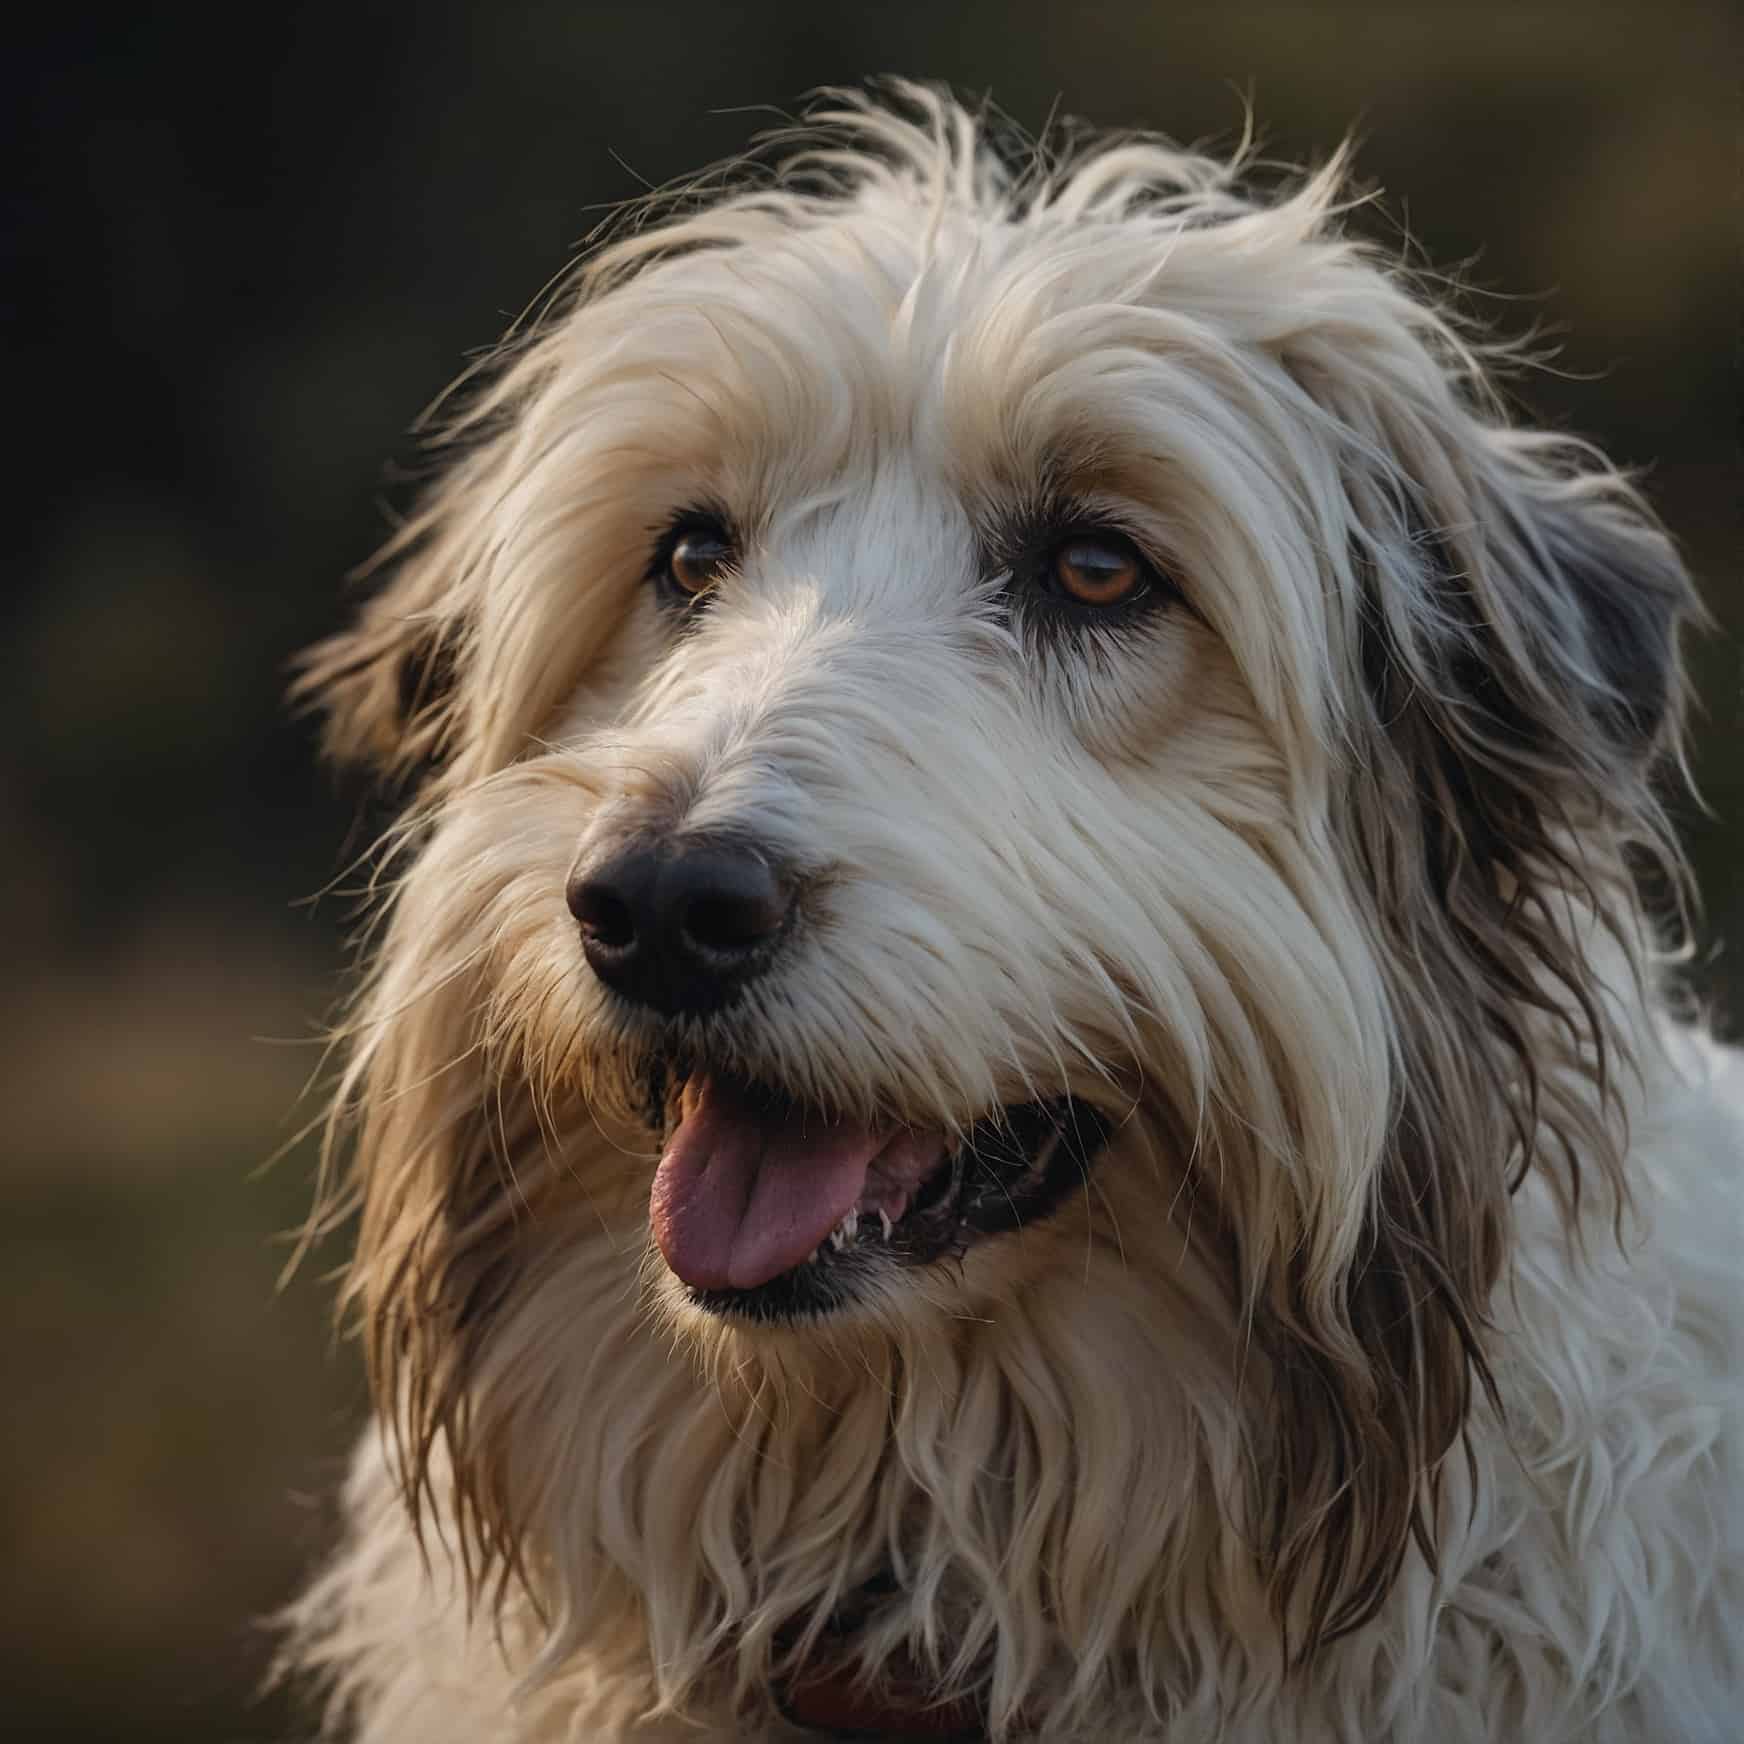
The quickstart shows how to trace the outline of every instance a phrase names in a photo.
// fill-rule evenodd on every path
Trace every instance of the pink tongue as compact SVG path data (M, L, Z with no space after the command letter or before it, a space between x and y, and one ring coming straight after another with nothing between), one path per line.
M691 1286L708 1289L751 1289L802 1263L864 1194L869 1166L892 1135L868 1127L826 1122L815 1115L759 1111L732 1087L710 1076L692 1080L684 1089L680 1121L656 1170L649 1211L654 1235L671 1271Z

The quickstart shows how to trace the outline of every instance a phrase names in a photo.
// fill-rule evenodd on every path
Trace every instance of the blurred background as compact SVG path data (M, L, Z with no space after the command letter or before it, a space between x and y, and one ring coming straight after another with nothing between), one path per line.
M310 900L357 844L357 818L280 702L287 657L340 620L343 575L376 544L412 419L472 353L492 342L611 203L727 153L810 86L899 70L986 92L1032 129L1057 107L1105 124L1232 140L1248 94L1276 155L1325 155L1354 124L1365 141L1358 164L1431 258L1520 301L1480 303L1489 318L1562 336L1561 370L1525 388L1539 414L1650 470L1650 490L1701 576L1719 628L1696 652L1699 778L1719 820L1682 813L1706 895L1702 983L1724 1008L1744 1012L1744 596L1738 579L1739 41L1730 6L1683 4L1094 5L550 4L468 6L42 8L8 33L6 256L12 557L0 642L0 896L12 928L0 978L0 1343L9 1421L0 1449L0 1687L8 1736L192 1743L290 1738L292 1709L252 1698L268 1653L259 1619L285 1600L332 1528L325 1502L362 1409L354 1352L329 1329L331 1246L281 1294L274 1283L309 1190L311 1147L294 1139L319 1022L343 987L345 903Z

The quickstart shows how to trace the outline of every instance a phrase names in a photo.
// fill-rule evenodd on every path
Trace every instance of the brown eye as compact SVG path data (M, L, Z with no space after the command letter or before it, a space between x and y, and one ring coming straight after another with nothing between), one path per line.
M1081 604L1094 607L1112 606L1126 602L1144 593L1147 583L1147 566L1129 541L1114 534L1072 536L1056 548L1051 559L1051 581L1059 591Z
M734 559L733 543L722 529L710 526L698 526L682 531L673 544L665 568L665 577L680 594L693 597L706 593Z

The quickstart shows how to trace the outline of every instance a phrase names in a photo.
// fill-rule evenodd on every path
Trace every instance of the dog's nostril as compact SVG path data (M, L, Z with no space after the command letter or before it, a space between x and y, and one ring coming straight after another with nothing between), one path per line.
M706 892L694 896L686 903L680 925L687 940L699 948L719 953L743 952L765 943L779 930L787 909L772 878L765 889L760 880L756 889Z
M621 951L633 944L636 936L635 916L630 905L621 895L602 880L587 880L571 885L567 893L569 906L587 939L600 947Z

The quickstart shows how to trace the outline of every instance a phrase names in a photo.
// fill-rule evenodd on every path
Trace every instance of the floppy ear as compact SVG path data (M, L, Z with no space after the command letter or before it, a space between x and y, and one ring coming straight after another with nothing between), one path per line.
M291 697L325 714L324 748L332 759L391 783L418 785L434 775L463 781L507 760L518 747L518 719L492 724L492 732L462 730L462 717L475 708L481 632L495 570L515 565L514 540L524 523L542 532L537 515L505 513L505 504L534 464L526 431L529 409L538 404L558 362L562 327L514 335L455 382L426 421L432 476L416 509L361 572L367 579L381 578L350 627L308 649L297 664Z
M294 700L310 699L325 713L322 748L333 761L394 781L415 782L442 762L447 748L456 676L457 639L451 627L424 618L402 604L400 580L366 604L355 626L312 647L299 662L291 693Z
M1337 458L1340 525L1320 527L1343 643L1334 650L1347 754L1334 799L1337 845L1387 1000L1394 1049L1391 1121L1344 1277L1312 1276L1311 1243L1285 1259L1267 1320L1277 1389L1270 1545L1275 1599L1313 1645L1375 1615L1414 1538L1432 1562L1437 1473L1490 1377L1484 1349L1490 1300L1508 1253L1511 1194L1533 1167L1547 1167L1572 1234L1588 1189L1619 1219L1628 1200L1612 1084L1631 1059L1630 1037L1592 961L1598 945L1645 986L1644 937L1629 857L1645 850L1681 889L1681 864L1651 780L1660 752L1675 751L1683 708L1676 631L1694 596L1669 540L1630 486L1590 448L1503 428L1456 385L1462 372L1424 340L1419 309L1352 342L1348 332L1289 361Z
M1549 622L1552 647L1563 651L1562 680L1569 685L1577 717L1589 720L1598 738L1626 758L1645 759L1673 744L1681 731L1684 697L1678 647L1679 625L1697 603L1687 575L1668 537L1625 483L1609 470L1546 475L1525 438L1509 444L1516 512L1524 519L1519 544L1533 562L1528 572L1541 579L1540 609Z
M395 783L429 783L427 791L450 792L516 761L624 620L619 576L644 555L628 491L594 456L615 439L612 419L586 415L583 322L591 305L582 297L569 313L507 343L480 368L490 379L434 439L440 470L417 511L369 566L387 577L350 628L312 648L300 664L292 695L326 714L325 746L334 759Z
M415 785L445 764L452 749L456 713L471 642L470 575L484 531L479 523L495 470L488 448L473 454L436 482L416 515L397 531L363 573L387 578L363 604L353 625L309 649L297 662L291 698L324 714L323 749L334 761L392 783Z

